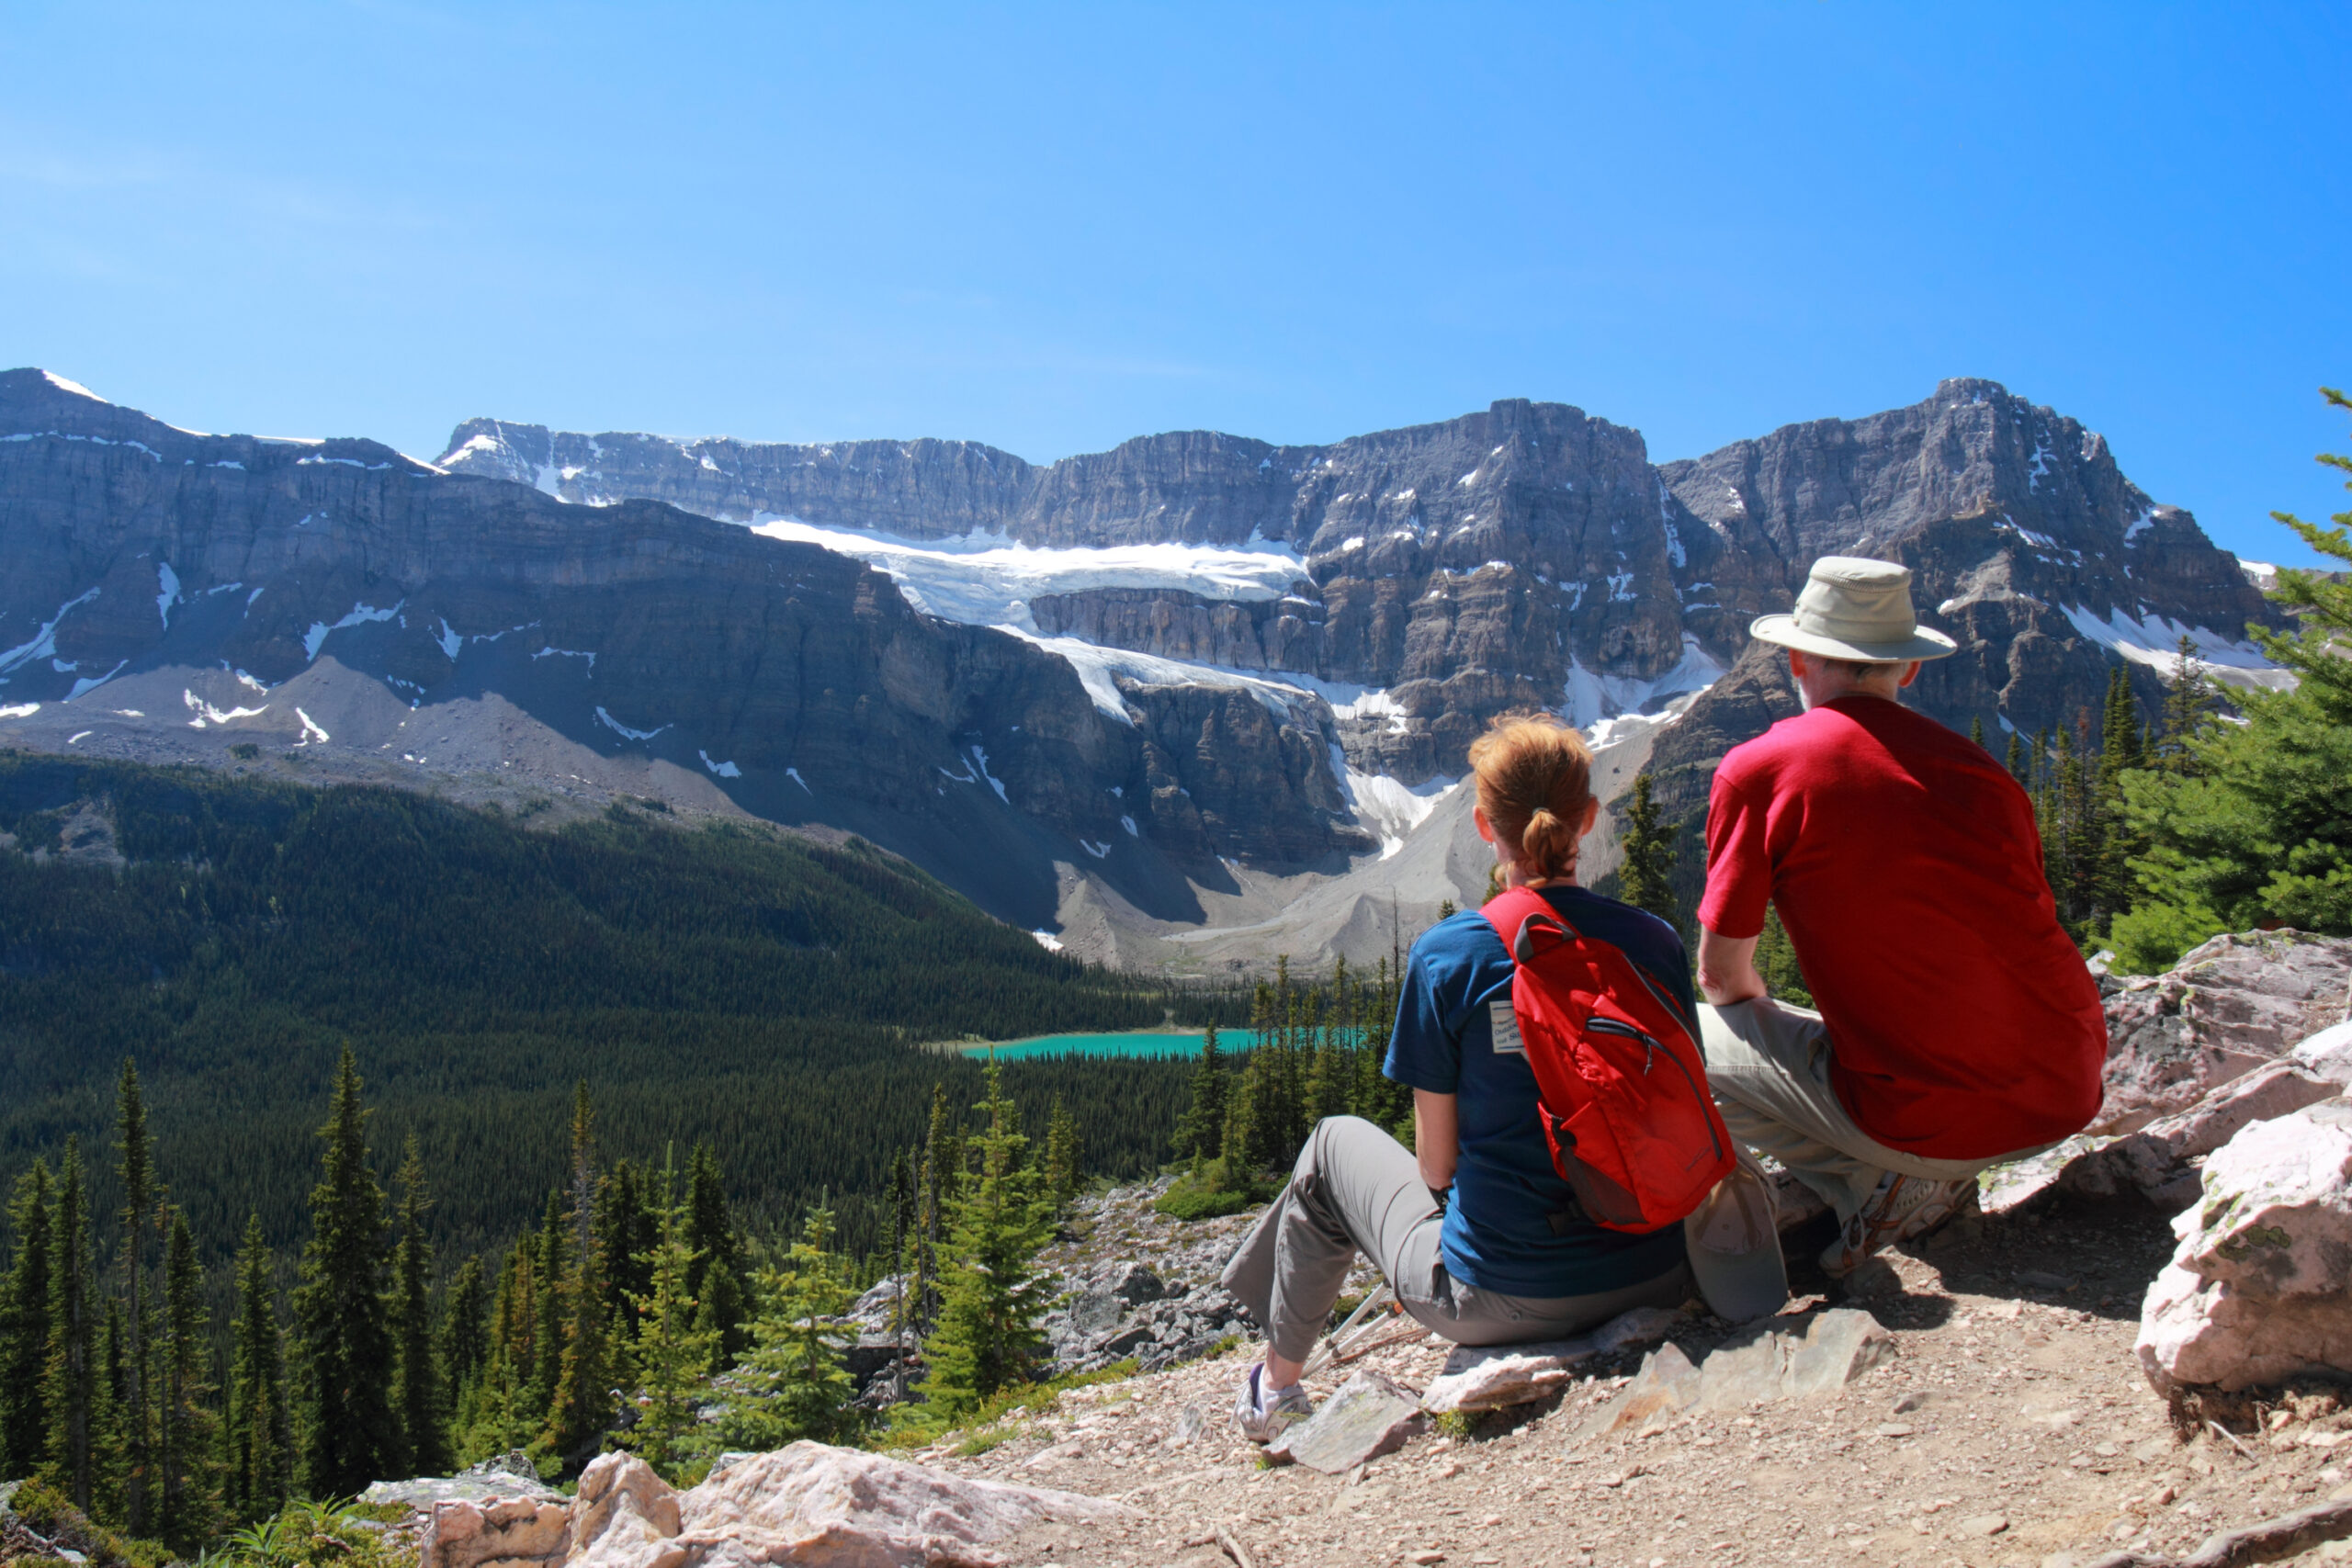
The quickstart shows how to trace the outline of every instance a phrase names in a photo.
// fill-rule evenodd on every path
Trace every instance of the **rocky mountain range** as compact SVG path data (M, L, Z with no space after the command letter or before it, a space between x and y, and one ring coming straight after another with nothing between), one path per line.
M1419 837L1461 834L1456 776L1465 743L1498 711L1550 706L1622 743L1656 744L1680 809L1701 798L1713 756L1770 721L1771 671L1740 664L1752 616L1786 606L1815 556L1863 552L1912 565L1925 617L1963 645L1914 689L1918 705L1948 723L2033 730L2091 712L2119 655L2152 702L2184 633L2225 679L2275 679L2242 636L2270 613L2234 558L2126 479L2100 435L1986 381L1950 380L1914 408L1791 426L1696 459L1653 464L1639 434L1563 405L1509 400L1456 420L1306 447L1182 432L1043 467L971 442L746 444L468 421L435 463L362 440L298 440L184 432L38 369L0 378L0 742L230 761L340 776L394 776L490 797L638 798L865 835L917 861L999 914L1106 958L1190 967L1288 942L1283 912L1314 902L1329 917L1294 951L1385 951L1396 920L1456 892L1458 853L1395 858Z

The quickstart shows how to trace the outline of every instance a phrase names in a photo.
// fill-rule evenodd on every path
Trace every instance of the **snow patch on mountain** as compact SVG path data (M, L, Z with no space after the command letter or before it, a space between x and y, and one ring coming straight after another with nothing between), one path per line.
M1684 634L1681 658L1661 676L1646 679L1592 672L1573 658L1561 714L1577 729L1592 731L1605 720L1618 716L1652 712L1673 698L1701 693L1724 673L1724 667L1706 652L1694 635Z
M815 545L864 561L890 576L915 609L969 626L1007 626L1035 634L1028 602L1036 596L1101 588L1182 590L1212 601L1251 602L1279 599L1306 574L1306 563L1285 546L1252 540L1245 547L1152 544L1091 548L1028 547L1003 536L977 532L956 540L913 542L881 534L821 526L764 513L756 515L750 530L769 538Z
M2060 605L2060 609L2081 635L2132 662L2146 665L2169 681L2178 673L2180 640L2186 636L2191 643L2192 661L2202 674L2221 683L2251 689L2289 690L2296 683L2293 674L2272 664L2250 640L2233 640L2210 628L2188 626L2145 610L2135 619L2118 604L2104 621L2085 605Z

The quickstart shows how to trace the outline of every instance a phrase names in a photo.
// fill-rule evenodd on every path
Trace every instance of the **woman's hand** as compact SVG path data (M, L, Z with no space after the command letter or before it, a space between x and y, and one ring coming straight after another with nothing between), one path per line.
M1421 1179L1434 1191L1442 1191L1452 1187L1459 1156L1457 1097L1415 1089L1414 1097L1415 1150Z

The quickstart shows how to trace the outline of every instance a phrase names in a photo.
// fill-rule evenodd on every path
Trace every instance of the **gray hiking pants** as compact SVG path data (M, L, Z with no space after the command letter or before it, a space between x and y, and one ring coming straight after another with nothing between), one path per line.
M1992 1166L2040 1152L2049 1145L1979 1159L1936 1159L1914 1156L1880 1144L1856 1123L1838 1098L1829 1076L1834 1052L1820 1014L1765 998L1722 1007L1700 1006L1701 1041L1714 1100L1733 1137L1789 1170L1831 1205L1842 1224L1860 1210L1888 1170L1935 1180L1968 1180Z
M1272 1351L1290 1360L1304 1360L1326 1326L1355 1255L1363 1252L1388 1281L1407 1314L1448 1340L1475 1347L1562 1337L1642 1305L1679 1306L1689 1293L1690 1273L1684 1265L1634 1286L1583 1295L1538 1299L1488 1292L1452 1279L1439 1254L1442 1211L1422 1181L1414 1155L1374 1123L1355 1117L1334 1117L1320 1122L1307 1138L1289 1182L1250 1233L1223 1271L1222 1283L1261 1325Z

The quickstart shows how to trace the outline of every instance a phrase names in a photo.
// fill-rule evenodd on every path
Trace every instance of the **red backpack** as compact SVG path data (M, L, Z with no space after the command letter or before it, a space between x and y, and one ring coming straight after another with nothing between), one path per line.
M1735 1146L1707 1089L1703 1057L1679 1004L1612 943L1582 936L1535 890L1507 889L1482 909L1515 961L1510 999L1526 1057L1538 1084L1541 1120L1558 1170L1590 1221L1611 1230L1645 1234L1682 1220L1736 1165Z

